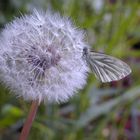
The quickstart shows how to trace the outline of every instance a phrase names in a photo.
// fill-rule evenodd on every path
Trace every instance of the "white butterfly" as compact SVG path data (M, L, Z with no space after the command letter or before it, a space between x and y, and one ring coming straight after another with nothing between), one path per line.
M83 50L83 56L85 59L87 63L90 67L92 72L94 72L96 77L103 82L107 82L116 81L121 79L125 77L131 73L131 69L127 64L120 60L111 56L101 53L96 52L89 50L86 46Z

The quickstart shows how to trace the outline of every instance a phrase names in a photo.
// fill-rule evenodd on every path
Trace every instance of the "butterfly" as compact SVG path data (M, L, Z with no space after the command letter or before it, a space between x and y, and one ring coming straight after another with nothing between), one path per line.
M101 53L95 52L86 47L83 50L83 56L86 61L86 62L90 67L91 71L95 74L96 78L100 80L100 81L104 83L106 82L117 81L125 77L131 73L131 68L124 62L118 59L111 56L107 55L103 53Z

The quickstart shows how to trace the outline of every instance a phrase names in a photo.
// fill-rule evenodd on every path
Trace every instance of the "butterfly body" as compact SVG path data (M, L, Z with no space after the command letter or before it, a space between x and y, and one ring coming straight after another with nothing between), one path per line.
M121 79L125 77L131 73L131 68L124 62L114 57L107 55L103 53L101 53L95 52L86 47L83 50L83 57L86 61L86 62L89 66L92 72L95 74L96 78L103 82L107 82L116 81Z

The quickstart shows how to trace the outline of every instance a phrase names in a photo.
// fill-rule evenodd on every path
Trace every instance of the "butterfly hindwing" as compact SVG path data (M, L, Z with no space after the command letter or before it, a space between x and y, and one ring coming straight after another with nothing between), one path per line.
M95 74L96 77L103 82L107 82L120 80L121 79L125 77L131 73L131 70L129 66L124 62L118 59L108 55L101 53L93 52L91 52L87 55L89 55L87 62L89 63L91 69Z

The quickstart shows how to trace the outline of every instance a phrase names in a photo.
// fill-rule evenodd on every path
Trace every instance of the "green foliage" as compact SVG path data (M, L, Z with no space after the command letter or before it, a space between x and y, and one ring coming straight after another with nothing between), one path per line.
M0 126L2 130L4 128L10 126L16 122L17 122L17 120L21 118L23 114L22 110L17 107L10 105L7 104L3 106L1 112L1 117L2 115L0 122Z
M1 29L8 22L12 20L15 16L19 16L23 13L27 13L31 11L33 7L37 7L46 9L50 8L55 11L57 11L66 16L70 16L76 25L77 26L84 29L86 33L86 40L96 51L103 51L108 54L124 59L131 67L133 72L131 76L121 81L110 84L102 84L96 80L94 76L90 75L85 88L76 96L67 103L62 105L57 105L49 104L40 106L35 122L33 124L29 139L30 140L78 140L91 140L95 139L100 140L111 140L112 137L115 136L114 140L126 139L125 129L124 128L127 121L132 114L131 108L134 102L140 99L140 85L139 70L140 52L138 48L135 48L136 44L140 46L140 28L139 24L140 20L140 4L137 0L135 1L127 0L123 1L119 0L115 3L111 2L111 0L102 0L102 6L97 9L95 1L101 1L101 0L39 0L41 1L33 0L1 0L0 5L0 25ZM12 96L8 90L2 86L0 86L0 140L15 139L15 135L18 136L24 119L26 118L29 107L29 103L26 104L22 99L19 99ZM115 118L120 111L122 113L120 122Z

